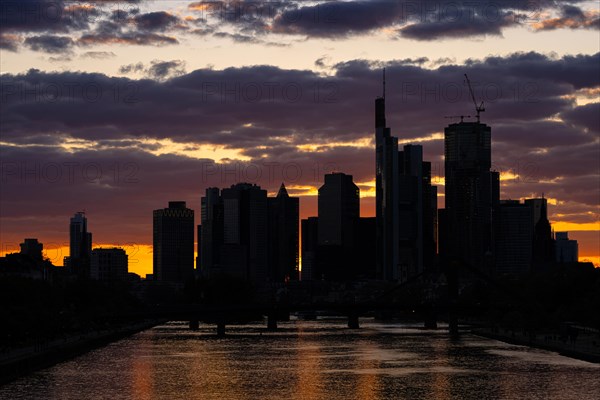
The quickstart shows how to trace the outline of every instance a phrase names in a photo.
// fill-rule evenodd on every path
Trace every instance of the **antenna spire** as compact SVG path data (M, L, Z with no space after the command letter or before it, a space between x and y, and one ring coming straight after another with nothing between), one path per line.
M385 66L383 69L383 99L385 99L385 87L386 83L385 78Z

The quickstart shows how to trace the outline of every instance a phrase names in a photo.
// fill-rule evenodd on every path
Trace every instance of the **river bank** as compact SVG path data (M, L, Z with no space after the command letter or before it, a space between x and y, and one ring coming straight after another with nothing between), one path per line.
M59 363L115 341L153 327L165 321L153 319L129 325L111 329L84 333L46 342L23 348L10 350L0 354L0 386L27 374Z
M584 335L579 335L576 341L564 341L560 339L560 335L554 332L539 333L534 336L527 335L522 332L516 331L493 331L489 329L478 328L471 331L472 334L512 344L526 346L559 353L564 356L585 361L596 363L600 363L600 338L596 335L592 334Z

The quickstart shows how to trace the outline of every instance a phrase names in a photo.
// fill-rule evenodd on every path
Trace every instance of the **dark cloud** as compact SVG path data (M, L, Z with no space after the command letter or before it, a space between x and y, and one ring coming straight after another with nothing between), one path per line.
M158 12L154 12L143 14L136 15L134 18L134 21L138 29L146 31L160 31L162 32L171 28L175 25L181 22L179 18L169 13L162 11Z
M32 50L37 51L41 51L49 53L63 53L71 49L74 43L70 37L64 36L59 36L47 35L45 36L37 36L29 37L25 39L24 44Z
M238 0L229 2L217 2L203 1L190 4L189 8L201 14L203 20L218 20L220 24L229 24L239 29L242 33L255 35L272 33L298 35L321 38L340 38L367 33L380 28L395 28L402 37L419 40L428 40L488 35L501 35L503 29L525 23L538 23L541 15L562 6L562 13L570 15L564 18L581 18L574 13L578 8L570 4L578 1L538 0L534 2L485 0L458 2L450 0L425 0L417 2L409 0L392 1L388 0L365 0L314 2L310 3L300 1L258 3L251 1ZM588 27L589 22L582 22L571 28ZM592 26L597 22L591 22Z
M1 47L15 51L18 43L7 34L28 33L40 33L26 39L25 44L36 50L54 53L67 49L67 37L73 43L81 45L102 44L157 45L174 44L179 43L175 37L154 32L164 32L179 25L180 21L178 17L162 11L144 14L140 14L137 8L127 8L129 3L134 4L139 1L129 1L123 2L108 0L82 3L58 0L35 0L9 1L0 2L0 33L3 38Z
M398 30L400 36L417 40L436 40L442 38L457 38L473 36L484 36L488 35L497 36L502 36L502 29L508 27L519 24L519 19L513 12L508 12L496 18L486 18L482 16L474 16L467 18L461 18L457 20L453 20L426 22L420 22L406 25Z
M168 78L185 74L185 62L181 60L163 61L153 60L151 64L147 71L147 75L151 78L161 80Z
M14 52L17 52L20 41L20 39L18 35L2 33L0 33L0 49L6 50Z
M302 6L300 2L296 8L285 10L275 18L272 24L272 29L274 33L297 34L318 37L340 37L369 31L376 28L387 26L397 23L402 16L403 11L402 2L376 1L371 2L361 1L353 1L349 2L335 1L313 5Z
M188 7L196 16L184 19L167 11L141 13L135 2L121 7L118 2L108 1L81 3L58 0L25 0L21 1L3 1L0 16L0 33L37 33L41 36L70 34L73 40L82 45L102 44L151 45L178 44L178 38L169 32L188 32L201 36L212 35L229 38L240 43L257 43L277 46L276 42L264 40L261 36L272 34L299 35L309 38L343 38L386 28L402 37L418 40L431 40L488 35L501 35L504 29L515 25L532 23L536 31L561 28L598 28L600 24L597 13L583 10L573 5L578 1L538 0L534 2L485 0L458 2L450 0L399 1L379 0L334 1L310 3L300 1L280 2L261 2L241 0L223 2L206 1L191 3ZM561 17L539 21L540 15L559 9ZM16 50L16 41L2 40L2 48ZM231 29L223 29L226 24Z
M562 113L561 116L565 121L575 126L587 128L591 133L600 133L600 103L596 102L597 103L591 103L568 110Z
M284 180L296 194L318 185L324 173L335 169L353 174L357 183L373 180L373 99L381 93L381 67L386 66L388 123L401 142L422 143L426 159L433 161L434 175L443 177L443 129L449 122L444 116L472 113L473 106L462 76L468 72L478 99L486 101L482 121L492 126L494 167L502 172L512 172L519 178L503 181L503 198L516 198L542 194L566 203L553 206L551 213L569 213L582 222L592 222L597 216L598 148L597 103L579 106L571 99L575 94L600 88L598 73L600 54L557 57L528 53L471 61L466 65L445 65L433 70L401 60L384 63L356 60L337 64L333 75L324 76L310 70L286 70L265 65L221 70L200 69L172 78L171 71L181 65L176 61L159 61L141 67L144 73L155 66L155 79L131 79L75 72L47 73L34 70L18 75L4 74L2 81L0 127L3 161L16 168L26 161L95 163L110 171L102 181L47 184L21 184L21 177L10 175L8 185L3 184L2 208L12 217L1 228L22 232L18 218L28 214L33 200L43 195L51 205L44 212L51 218L69 208L88 208L98 215L108 215L107 223L126 218L133 226L132 231L148 238L150 210L173 198L183 198L197 205L204 186L228 186L236 181L255 181L272 191ZM112 182L115 163L122 165L136 163L139 186ZM169 139L188 151L193 149L209 159L199 159L165 146L161 139ZM217 161L224 155L212 148L232 151L230 163ZM274 165L275 179L270 179L268 165ZM136 210L124 209L121 204L136 204ZM302 171L301 177L290 176L294 168ZM257 165L262 175L255 177ZM136 70L135 64L124 69ZM68 142L69 152L62 148Z
M136 32L132 33L126 32L128 33L117 33L87 34L80 37L78 41L79 45L88 46L102 44L142 45L148 45L161 46L173 44L177 44L180 42L174 37L168 36L160 34Z
M157 60L153 60L147 68L143 63L140 62L132 64L124 65L119 68L119 72L123 74L138 73L142 73L150 79L159 80L163 80L185 74L185 62L181 60L163 61Z
M534 29L542 31L546 30L565 29L565 28L572 29L600 29L600 15L596 12L585 12L578 7L571 5L565 5L561 7L560 17L546 19L534 24Z
M144 64L140 62L133 64L124 65L119 68L119 72L123 74L128 74L133 72L135 73L144 71Z
M78 9L73 9L72 12L67 12L64 1L46 0L33 0L11 1L0 1L0 30L14 32L60 32L64 33L74 29L81 29L88 26L87 15L82 14Z
M576 89L599 87L598 64L599 56L570 56L554 59L534 53L527 53L471 61L468 66L445 65L436 69L428 69L400 60L384 64L372 63L358 60L335 65L335 76L323 76L311 71L285 70L273 67L260 66L220 70L204 69L184 74L179 61L155 62L155 66L131 65L122 67L121 73L143 72L154 79L166 76L182 75L160 84L149 80L126 80L95 74L29 72L23 75L5 75L3 80L17 95L5 90L3 119L7 131L25 135L27 130L41 132L52 130L68 131L75 136L99 138L89 134L106 125L134 135L146 135L200 143L236 144L241 146L275 137L290 137L294 142L306 143L355 140L371 132L371 98L381 93L381 68L387 65L389 102L399 111L389 115L390 122L405 137L418 137L441 131L445 115L473 114L471 100L462 74L469 72L478 99L485 101L487 110L483 117L492 124L518 125L526 121L541 121L575 108L570 96ZM19 91L36 90L53 83L63 90L56 101L37 102L18 96ZM80 93L71 94L75 98L64 98L70 84L82 87L99 86L103 95L90 107ZM115 101L114 88L122 86ZM242 126L252 122L252 129ZM111 122L106 121L106 115L111 115Z

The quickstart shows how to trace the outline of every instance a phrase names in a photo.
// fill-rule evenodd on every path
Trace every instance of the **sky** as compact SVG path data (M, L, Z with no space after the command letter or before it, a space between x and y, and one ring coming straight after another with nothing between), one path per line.
M283 181L291 195L300 196L301 218L316 215L317 191L325 173L336 171L352 174L361 191L361 215L374 216L374 99L382 94L382 69L386 68L386 103L388 124L401 143L423 144L425 160L431 160L439 207L444 206L443 129L460 115L474 115L474 108L463 74L469 75L478 102L486 104L480 120L492 127L492 167L501 173L501 199L520 199L545 196L549 202L549 217L555 231L569 231L569 237L579 240L580 260L600 261L600 2L571 0L369 1L104 1L0 0L0 252L16 251L24 238L36 237L44 244L46 254L57 266L68 253L68 222L74 212L85 210L95 247L121 246L129 253L130 271L143 275L152 272L152 212L174 200L186 201L199 223L200 199L207 187L226 187L241 181L257 183L274 195Z

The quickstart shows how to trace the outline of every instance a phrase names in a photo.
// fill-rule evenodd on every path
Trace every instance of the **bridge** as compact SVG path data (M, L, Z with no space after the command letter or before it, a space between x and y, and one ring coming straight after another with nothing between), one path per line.
M189 321L190 330L198 330L200 322L217 325L217 335L224 335L226 325L245 323L262 319L266 316L267 330L276 330L278 321L289 320L290 313L298 313L316 317L316 313L334 316L345 316L348 320L348 329L360 329L359 317L370 315L381 316L390 315L422 320L425 328L436 328L439 315L445 315L449 323L449 332L454 335L458 333L457 311L470 312L477 307L473 306L466 310L464 305L459 307L456 302L457 284L453 276L447 278L448 295L443 299L421 293L409 302L399 302L394 300L393 296L405 291L424 278L422 273L405 282L392 285L386 284L386 289L375 295L366 291L352 290L342 292L344 300L328 301L310 296L296 296L292 293L287 293L282 299L275 295L276 288L262 296L262 300L241 304L195 304L153 305L149 316L165 320L178 320Z

